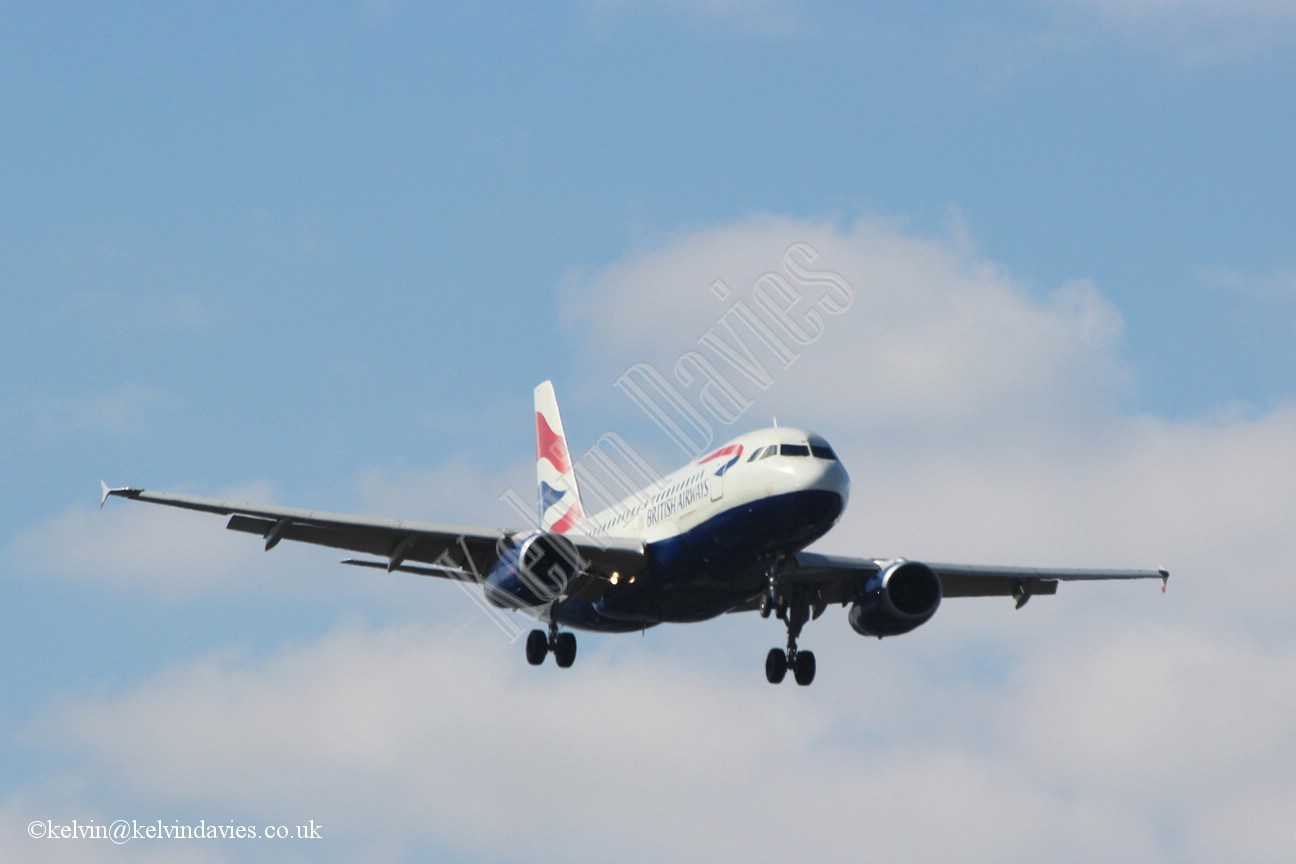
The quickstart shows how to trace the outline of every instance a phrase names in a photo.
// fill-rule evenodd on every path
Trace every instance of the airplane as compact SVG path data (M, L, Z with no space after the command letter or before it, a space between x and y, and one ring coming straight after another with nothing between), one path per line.
M776 425L741 435L592 516L585 513L552 382L546 381L534 388L539 527L525 530L489 529L350 515L227 501L101 483L101 508L110 496L230 516L227 529L261 536L267 551L286 539L362 553L341 563L479 584L491 606L528 613L548 627L530 631L524 645L527 661L538 667L550 653L559 667L571 667L577 654L574 631L635 632L666 622L700 622L733 612L753 611L784 622L787 647L769 650L764 668L769 683L780 684L790 670L799 685L810 685L816 674L815 654L798 646L803 627L831 606L849 606L847 621L859 635L880 638L902 635L931 620L945 597L1010 596L1019 609L1033 596L1056 594L1058 582L1160 578L1165 591L1168 570L1061 569L928 563L902 558L856 558L805 551L840 519L849 499L850 477L824 437L802 429Z

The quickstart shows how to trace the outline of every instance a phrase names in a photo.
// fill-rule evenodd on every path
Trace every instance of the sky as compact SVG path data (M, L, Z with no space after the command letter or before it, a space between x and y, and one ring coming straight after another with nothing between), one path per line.
M304 4L0 3L0 349L6 494L0 504L0 859L40 862L772 861L1159 862L1290 862L1296 809L1296 391L1296 116L1296 5L1286 0L1052 0L951 4L683 0L449 5L375 1ZM525 665L522 618L498 619L453 583L339 567L332 551L284 543L269 554L215 517L114 500L100 511L98 481L319 509L460 524L527 527L509 501L533 495L531 389L553 379L577 459L613 432L662 473L735 434L775 422L815 429L830 440L853 478L850 509L815 549L836 554L974 563L1170 568L1171 584L1066 585L1016 611L1008 599L948 600L925 626L899 639L864 640L831 608L800 639L819 659L814 686L767 685L762 663L783 627L750 614L620 636L582 635L572 669ZM785 286L842 303L790 306L799 326L748 375L717 348L748 313L770 323L771 297ZM31 836L124 820L140 825L287 828L289 838L106 841ZM633 384L664 380L677 400L645 404Z

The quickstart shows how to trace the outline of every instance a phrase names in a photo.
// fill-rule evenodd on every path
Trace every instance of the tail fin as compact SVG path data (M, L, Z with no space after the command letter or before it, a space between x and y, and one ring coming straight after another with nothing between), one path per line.
M537 479L541 530L562 534L574 527L584 515L573 465L567 445L552 381L545 381L536 387L534 392L535 404L537 452Z

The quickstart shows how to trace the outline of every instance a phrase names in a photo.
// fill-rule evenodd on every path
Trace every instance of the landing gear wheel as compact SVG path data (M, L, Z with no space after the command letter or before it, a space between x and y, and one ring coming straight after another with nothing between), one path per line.
M814 654L809 651L798 651L794 658L793 667L795 680L798 685L805 686L811 684L815 677L816 665Z
M773 612L785 623L787 630L787 650L771 649L766 658L766 675L769 682L775 684L783 681L790 667L794 673L795 679L800 686L807 686L814 680L816 668L814 654L797 650L797 641L805 624L811 619L813 610L823 611L821 606L811 607L814 600L804 586L789 588L780 584L779 572L782 561L782 556L766 560L766 572L768 579L768 591L759 599L759 609L762 617L767 617Z
M573 664L576 654L577 647L575 634L568 632L561 632L557 634L553 651L556 664L561 668L568 668Z
M537 666L542 664L549 649L548 636L543 630L532 630L528 636L526 644L526 657L529 664Z
M781 649L774 648L769 651L766 661L766 674L768 682L772 684L778 684L783 681L788 670L787 654Z

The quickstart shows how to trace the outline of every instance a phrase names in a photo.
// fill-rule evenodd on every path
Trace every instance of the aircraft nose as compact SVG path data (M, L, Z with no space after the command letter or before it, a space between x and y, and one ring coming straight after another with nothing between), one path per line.
M836 460L822 462L819 474L814 483L814 488L836 493L841 498L841 508L845 510L849 497L849 476L841 462Z

